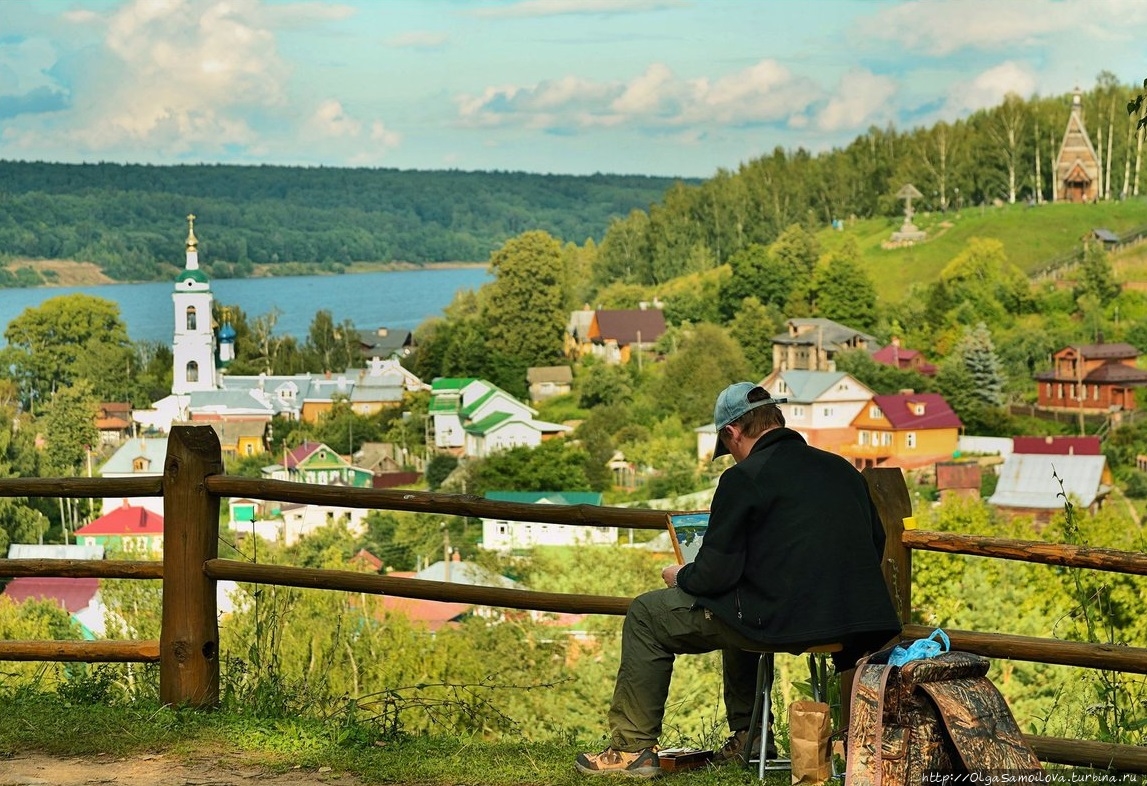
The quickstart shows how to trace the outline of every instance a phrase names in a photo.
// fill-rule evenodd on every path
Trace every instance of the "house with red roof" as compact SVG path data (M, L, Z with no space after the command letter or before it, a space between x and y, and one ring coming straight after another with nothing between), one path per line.
M19 605L31 600L52 601L65 610L80 627L83 637L90 640L104 636L104 607L99 596L99 578L37 577L18 577L11 580L3 589L2 596Z
M872 357L875 362L905 371L915 371L923 375L931 377L935 375L937 367L926 360L921 352L903 347L898 337L893 337L890 344L873 352Z
M75 532L76 544L90 546L103 546L107 552L117 552L144 559L161 557L163 552L163 517L148 508L132 505L126 499L121 506L98 518Z
M959 434L963 424L941 394L905 391L894 395L876 395L851 422L857 433L856 443L840 446L837 451L859 467L880 466L914 468L933 464L950 457L956 452Z

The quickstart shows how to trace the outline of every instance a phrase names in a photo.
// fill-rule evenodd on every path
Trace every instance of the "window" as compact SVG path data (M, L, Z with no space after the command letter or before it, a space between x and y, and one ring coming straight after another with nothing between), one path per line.
M787 395L789 391L787 385L783 379L778 381L776 388L778 393L782 395Z
M245 454L248 456L254 455L254 446L250 443L246 443L245 448Z
M923 416L925 413L925 404L917 402L912 405L914 414L918 416Z
M1099 387L1097 384L1093 386L1093 393L1092 397L1093 401L1099 401Z
M881 432L881 446L891 446L893 443L893 436L891 432Z
M193 306L188 306L186 310L186 331L195 331L197 328L197 317L196 308Z
M916 433L912 432L908 432L906 435L906 447L910 449L915 449L917 445Z
M805 415L803 406L792 406L791 411L793 418L803 418Z
M823 409L823 417L830 418L834 416L834 408L830 406L825 406Z
M508 524L505 522L498 522L497 529L497 533L500 535L506 535L508 531Z
M861 430L858 434L859 440L859 445L866 446L870 444L870 432L865 430Z
M197 361L190 361L186 367L186 382L193 383L199 381L199 369Z
M1056 398L1063 400L1064 396L1064 391L1063 384L1059 383L1057 386L1057 391Z
M872 419L879 419L883 418L883 414L879 406L874 405L869 408L869 417Z

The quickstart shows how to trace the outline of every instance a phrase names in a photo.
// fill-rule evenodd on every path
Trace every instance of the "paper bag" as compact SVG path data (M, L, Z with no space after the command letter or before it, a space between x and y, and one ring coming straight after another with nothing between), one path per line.
M829 706L825 703L809 701L796 701L789 705L791 780L792 786L814 784L826 781L831 775L830 756L831 726Z

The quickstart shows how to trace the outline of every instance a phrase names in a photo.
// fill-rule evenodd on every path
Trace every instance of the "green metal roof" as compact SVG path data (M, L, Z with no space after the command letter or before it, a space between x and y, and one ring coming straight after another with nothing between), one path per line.
M490 491L485 493L485 498L492 501L497 501L532 504L543 503L562 505L576 505L581 504L600 505L602 500L602 494L598 492L566 491L540 492Z
M443 377L434 379L431 385L431 394L442 393L450 391L459 392L476 379L474 378L457 378Z
M204 284L209 284L209 279L203 271L196 269L192 270L185 270L176 278L176 284L182 283L190 280Z
M485 435L513 417L510 413L497 412L481 420L466 426L465 431L472 434Z

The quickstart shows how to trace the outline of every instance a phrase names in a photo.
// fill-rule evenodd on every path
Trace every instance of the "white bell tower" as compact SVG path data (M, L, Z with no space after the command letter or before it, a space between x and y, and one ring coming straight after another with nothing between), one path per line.
M176 280L173 296L174 308L173 377L172 394L183 395L196 391L216 390L214 333L212 327L212 308L213 298L208 277L199 269L197 243L194 231L195 215L188 215L189 231L186 243L186 260L185 269Z

